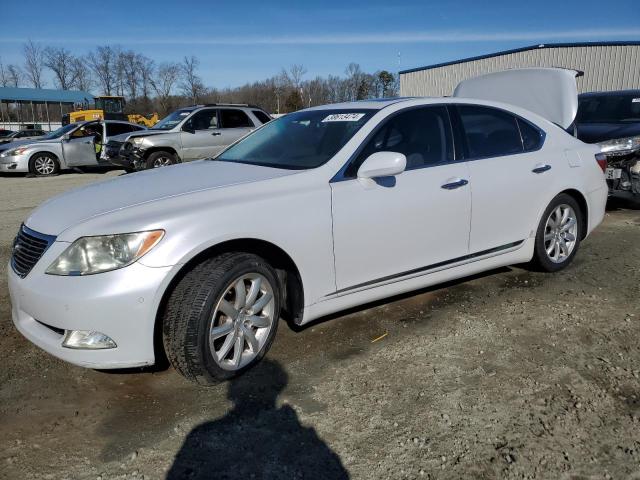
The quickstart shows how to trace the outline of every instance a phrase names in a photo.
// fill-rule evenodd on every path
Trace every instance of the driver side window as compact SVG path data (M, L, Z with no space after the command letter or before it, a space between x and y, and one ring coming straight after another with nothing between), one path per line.
M208 109L204 110L201 110L197 112L186 122L185 127L196 131L200 130L204 130L217 129L218 125L217 110L213 109Z
M99 134L99 127L92 125L86 125L76 130L71 134L71 138L80 138L91 137L95 136Z
M433 106L429 107L415 108L394 115L390 118L378 129L345 172L347 179L356 177L358 169L371 154L383 151L399 152L405 155L407 160L407 170L427 167L452 162L454 158L453 140L447 108L443 106Z

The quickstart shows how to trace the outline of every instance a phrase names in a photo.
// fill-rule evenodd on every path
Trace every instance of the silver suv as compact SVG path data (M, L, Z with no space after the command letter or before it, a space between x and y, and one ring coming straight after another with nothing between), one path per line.
M209 104L182 108L175 111L146 131L112 138L107 145L106 154L111 163L131 171L153 168L194 160L213 157L225 148L254 129L271 120L270 116L258 107L242 104Z

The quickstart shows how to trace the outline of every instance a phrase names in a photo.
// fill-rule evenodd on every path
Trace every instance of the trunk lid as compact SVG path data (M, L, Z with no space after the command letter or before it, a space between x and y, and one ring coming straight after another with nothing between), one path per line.
M523 108L541 116L565 129L569 128L574 122L578 107L578 97L576 77L583 75L580 71L560 68L521 68L486 74L459 82L452 96L502 102Z

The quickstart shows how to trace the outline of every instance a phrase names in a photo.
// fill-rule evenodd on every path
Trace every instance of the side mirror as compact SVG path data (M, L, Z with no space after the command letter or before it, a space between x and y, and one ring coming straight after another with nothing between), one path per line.
M63 135L62 140L66 142L70 141L71 137L69 133Z
M358 170L357 177L364 179L371 179L379 177L385 177L398 175L405 171L406 167L406 159L405 155L400 153L383 151L384 152L377 152L369 156L363 163Z
M192 126L192 122L191 121L187 121L182 127L181 130L188 133L195 134L195 130Z

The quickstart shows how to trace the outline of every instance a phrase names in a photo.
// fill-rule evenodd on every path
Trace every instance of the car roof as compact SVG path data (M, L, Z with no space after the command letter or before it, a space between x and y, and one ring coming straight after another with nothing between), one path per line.
M322 105L316 107L312 107L306 110L323 110L346 109L367 109L380 110L390 105L417 99L418 98L432 98L430 97L394 97L392 98L385 98L362 100L356 101Z

